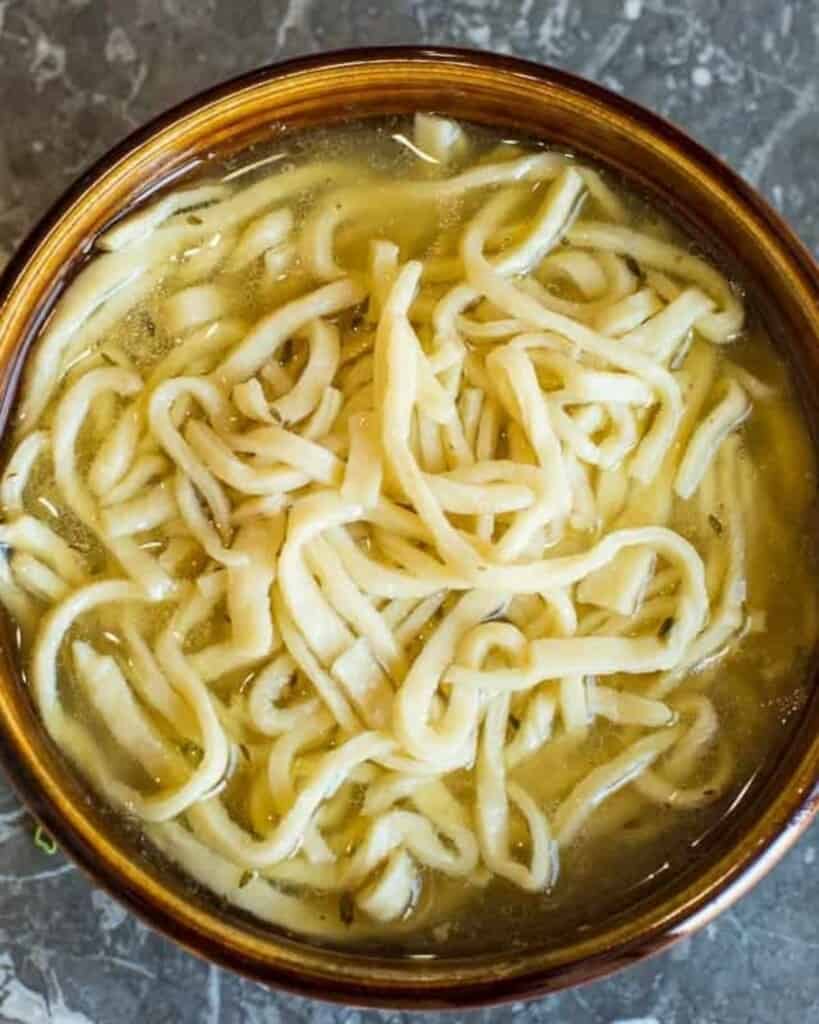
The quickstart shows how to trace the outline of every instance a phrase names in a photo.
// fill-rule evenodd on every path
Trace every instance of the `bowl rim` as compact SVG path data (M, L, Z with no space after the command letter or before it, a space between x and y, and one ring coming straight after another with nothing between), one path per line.
M88 838L69 829L37 782L9 731L5 701L0 699L0 760L18 795L83 872L149 925L200 957L283 991L339 1003L407 1009L477 1007L533 997L600 978L659 951L699 929L752 888L799 838L819 811L819 738L797 767L801 779L765 798L765 815L777 806L780 819L752 846L736 841L731 851L735 856L714 884L651 923L650 927L584 959L484 981L456 982L426 989L423 982L409 977L402 983L366 982L251 958L201 930L201 920L190 918L182 922L132 880L117 872ZM236 76L200 92L157 115L102 155L55 200L19 245L0 277L0 318L13 285L68 210L122 159L164 130L210 104L269 81L306 72L321 72L362 64L401 62L442 62L486 70L504 76L520 76L563 91L573 92L615 111L693 162L708 180L729 189L777 244L819 310L819 268L808 249L769 204L723 161L675 125L641 105L570 72L508 55L448 46L381 46L340 49L276 62ZM8 404L16 388L13 378L3 385L0 406ZM18 335L14 346L17 351L24 340ZM216 920L207 910L198 917ZM327 957L344 955L327 949ZM0 690L6 682L0 671Z

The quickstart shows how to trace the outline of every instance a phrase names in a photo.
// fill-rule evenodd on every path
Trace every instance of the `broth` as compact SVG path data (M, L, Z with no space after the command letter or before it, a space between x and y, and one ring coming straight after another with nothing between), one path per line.
M91 261L60 301L30 359L2 485L3 602L21 627L21 659L48 729L97 790L198 883L243 911L312 938L417 954L481 952L497 941L561 940L626 907L689 866L781 748L804 701L817 621L811 518L816 482L813 448L785 367L749 303L665 216L606 173L527 141L423 116L283 136L206 168L105 232Z

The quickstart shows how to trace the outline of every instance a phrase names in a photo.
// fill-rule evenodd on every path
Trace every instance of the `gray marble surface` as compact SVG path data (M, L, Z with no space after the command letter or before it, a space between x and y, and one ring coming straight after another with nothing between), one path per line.
M0 259L13 248L40 213L89 162L135 127L164 108L230 75L289 55L366 43L450 43L511 52L578 71L667 115L720 154L772 200L815 252L819 249L819 0L336 0L0 0ZM345 1010L275 994L197 961L144 927L57 855L49 859L33 847L30 823L0 778L0 1021L27 1024L185 1024L310 1022L357 1024L410 1020L411 1015ZM695 937L659 958L594 986L533 1003L462 1015L462 1021L621 1024L808 1024L819 1019L819 878L816 861L817 825L747 899Z

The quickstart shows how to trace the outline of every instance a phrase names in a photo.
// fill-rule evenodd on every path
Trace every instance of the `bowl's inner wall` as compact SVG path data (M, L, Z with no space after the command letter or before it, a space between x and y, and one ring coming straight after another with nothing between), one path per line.
M706 155L680 161L672 131L659 122L647 127L627 108L612 111L616 96L604 100L524 74L506 75L470 63L386 60L263 80L188 109L181 117L152 127L137 148L107 161L103 178L90 173L10 267L0 293L11 297L0 315L0 426L7 426L25 355L66 283L81 265L97 232L138 201L201 164L211 154L227 155L281 131L377 116L432 110L561 145L612 170L670 214L734 279L744 283L772 338L791 364L815 439L819 434L819 350L815 310L805 309L803 285L789 268L787 259L765 234L774 227L747 213L748 197L717 193L705 170L724 178L724 168ZM44 734L15 661L13 633L4 621L0 670L15 685L0 696L0 717L14 719L13 737L24 758L15 757L11 774L34 812L96 876L162 928L224 962L207 917L215 914L241 954L253 958L244 968L263 974L263 964L335 977L335 984L378 982L399 991L402 984L477 985L534 970L559 973L564 984L583 958L609 956L609 968L617 963L617 949L640 937L644 948L667 941L667 928L732 881L742 860L748 860L779 831L816 781L817 765L801 776L799 793L792 784L819 729L819 693L814 675L810 701L774 767L757 780L742 809L719 829L697 863L623 910L556 949L531 949L509 961L502 953L456 961L419 962L357 957L354 952L321 954L314 945L271 935L271 931L226 909L145 851L136 834L96 803ZM742 839L765 818L768 831L751 846ZM772 813L771 806L790 785L792 800ZM588 977L607 968L602 965L582 971Z

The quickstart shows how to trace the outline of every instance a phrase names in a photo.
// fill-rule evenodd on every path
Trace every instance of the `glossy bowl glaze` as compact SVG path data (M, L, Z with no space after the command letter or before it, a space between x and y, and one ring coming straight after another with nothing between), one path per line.
M668 123L616 95L562 72L508 58L464 51L396 48L345 52L279 64L232 81L179 106L127 140L90 170L55 206L27 240L3 276L0 301L0 415L7 423L25 352L67 281L85 256L97 233L124 209L214 152L232 152L280 127L298 128L386 114L432 110L548 141L601 162L669 211L753 292L756 310L791 363L815 435L819 416L819 270L799 241L763 200L722 163ZM148 922L195 953L273 986L340 1002L413 1008L468 1006L528 997L591 980L655 952L695 930L752 887L806 828L819 804L819 692L816 685L786 748L723 828L716 829L691 869L559 947L533 943L512 953L506 936L498 935L495 952L464 958L413 959L340 952L286 936L222 907L144 851L105 809L99 807L47 737L17 666L8 623L0 647L0 756L20 795L66 851L97 882Z

